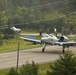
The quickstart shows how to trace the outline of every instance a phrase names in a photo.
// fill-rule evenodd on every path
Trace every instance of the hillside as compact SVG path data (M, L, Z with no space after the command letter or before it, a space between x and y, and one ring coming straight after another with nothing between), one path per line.
M37 29L41 28L41 27L45 29L46 27L48 27L46 28L51 27L55 25L59 28L57 25L62 26L63 24L63 17L66 17L64 16L69 15L76 11L76 0L61 0L63 1L59 0L0 0L0 27L4 27L5 25L16 26L23 28L35 28ZM50 25L51 23L51 26ZM33 27L32 26L33 24ZM47 25L49 26L46 26Z

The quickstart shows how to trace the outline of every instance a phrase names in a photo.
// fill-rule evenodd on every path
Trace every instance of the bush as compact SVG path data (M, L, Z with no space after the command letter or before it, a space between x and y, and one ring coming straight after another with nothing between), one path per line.
M47 75L76 75L76 56L75 58L71 52L67 52L63 55L60 55L59 59L53 64L55 65L50 65L50 67L52 70L52 72L48 71L47 70Z
M12 38L10 39L14 38L14 35L13 34L9 35L10 34L4 34L4 35L3 39L7 39Z
M23 65L20 71L20 74L23 75L38 75L38 65L34 63L34 60L31 65L30 63L29 65L28 61L27 64Z
M5 28L3 34L4 32L4 37L3 38L5 39L14 38L14 36L15 32L9 28Z
M7 75L19 75L17 72L14 68L13 69L12 67Z

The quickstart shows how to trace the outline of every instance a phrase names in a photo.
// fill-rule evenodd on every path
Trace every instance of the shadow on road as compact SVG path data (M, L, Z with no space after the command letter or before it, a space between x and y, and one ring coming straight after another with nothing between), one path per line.
M46 54L59 54L57 55L62 54L64 54L59 50L52 50L50 51L44 51L46 52L38 51L30 51L28 52L35 53Z

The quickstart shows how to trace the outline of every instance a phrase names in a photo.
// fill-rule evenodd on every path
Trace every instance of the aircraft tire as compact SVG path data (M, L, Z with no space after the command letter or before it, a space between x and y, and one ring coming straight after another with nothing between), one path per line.
M42 52L44 52L44 48L42 48Z

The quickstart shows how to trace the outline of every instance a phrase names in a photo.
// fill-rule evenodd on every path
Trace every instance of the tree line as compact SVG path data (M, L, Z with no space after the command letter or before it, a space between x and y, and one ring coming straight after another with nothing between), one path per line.
M51 28L55 26L57 27L60 32L61 28L60 27L64 25L65 22L68 26L69 23L67 21L67 24L65 19L68 18L66 19L70 18L70 16L73 16L71 15L73 14L69 15L68 14L75 12L76 10L76 0L66 0L68 1L64 0L65 1L57 0L34 0L36 1L32 0L0 0L0 28L1 28L7 25L10 26L14 26L22 28L39 29L41 28L46 29L46 27L49 28L49 27ZM66 15L68 15L69 17L66 17ZM72 20L73 22L73 19Z

